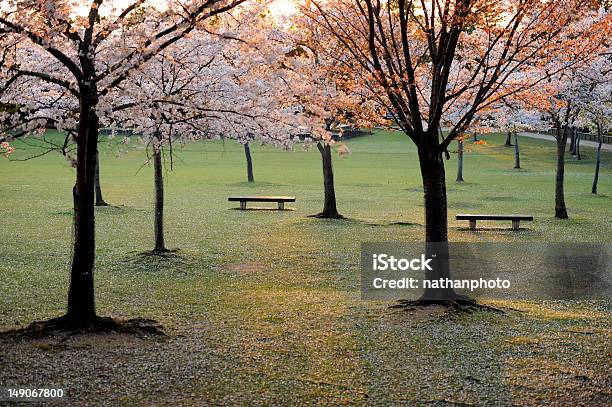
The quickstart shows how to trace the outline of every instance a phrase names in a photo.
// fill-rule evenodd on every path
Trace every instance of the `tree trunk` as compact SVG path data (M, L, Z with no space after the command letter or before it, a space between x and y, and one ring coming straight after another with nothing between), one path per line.
M592 192L593 194L597 194L597 189L599 174L601 159L602 139L601 128L598 123L597 125L598 139L598 146L596 154L596 156L595 173L592 188Z
M581 136L579 131L575 130L573 130L573 132L575 139L575 152L576 158L577 160L581 160L580 147Z
M423 148L418 150L424 190L424 194L426 229L426 242L446 242L448 230L447 217L447 202L445 172L443 159L441 154L436 154L433 158L430 153Z
M571 153L571 155L576 155L576 133L573 128L569 128L570 136L570 143L569 150Z
M424 190L426 249L426 258L432 258L432 270L426 272L426 280L436 280L450 278L450 267L448 259L449 252L448 243L447 201L445 171L443 157L439 154L430 152L437 150L434 146L427 149L423 148L419 149L419 158ZM437 303L441 301L447 303L462 299L452 288L427 288L419 301L430 303Z
M246 158L247 166L247 178L249 183L253 183L254 181L253 166L251 152L249 143L248 142L244 144L244 149Z
M508 131L506 136L506 140L504 146L509 147L513 146L512 145L511 139L512 137L512 132L510 131Z
M479 141L478 136L477 138L477 134L475 131L473 134L473 140L471 141L475 142Z
M165 246L164 239L163 221L164 215L164 194L163 175L162 154L161 145L158 149L154 147L153 155L154 153L154 175L155 197L155 216L154 223L155 245L154 252L166 252L167 250Z
M96 321L93 274L95 257L94 181L99 122L95 109L97 102L97 89L88 89L83 86L80 104L79 127L77 139L77 151L76 182L73 189L74 209L74 232L73 255L67 310L64 320L70 327L82 329L93 325Z
M515 160L514 169L520 169L520 154L518 138L518 134L516 133L514 133L515 142L514 146Z
M555 196L555 218L566 219L568 218L568 216L564 196L564 176L565 150L567 142L567 128L562 129L559 125L557 128L557 166L556 173Z
M108 204L104 201L100 184L99 165L99 153L97 150L95 160L96 161L95 168L94 185L95 183L95 206L108 206Z
M324 183L324 206L323 211L315 216L322 218L333 218L337 219L342 217L337 210L332 162L331 146L328 143L320 142L316 144L320 152L322 158L322 162Z
M464 182L463 175L463 159L464 153L463 142L462 138L457 140L458 144L458 152L457 150L458 158L458 162L457 175L456 182Z

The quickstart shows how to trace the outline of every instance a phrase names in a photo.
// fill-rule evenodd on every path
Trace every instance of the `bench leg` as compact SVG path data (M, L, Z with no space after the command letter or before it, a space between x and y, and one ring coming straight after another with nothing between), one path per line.
M476 220L469 220L469 226L471 230L475 230L476 228Z
M240 208L241 210L245 210L246 208L246 201L240 201Z
M512 229L515 230L519 230L520 222L520 220L512 220Z
M278 210L284 210L284 202L278 202Z

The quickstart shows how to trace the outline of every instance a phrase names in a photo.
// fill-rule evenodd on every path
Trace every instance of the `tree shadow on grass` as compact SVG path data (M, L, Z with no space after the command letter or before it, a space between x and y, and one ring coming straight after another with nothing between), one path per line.
M482 197L481 199L483 200L496 202L501 201L499 202L515 201L519 201L519 198L514 196L490 196L488 197Z
M139 208L123 205L118 205L108 204L104 206L96 206L96 210L101 212L113 214L115 213L119 214L126 213L134 211L141 212L148 210L143 208Z
M129 271L150 272L172 272L180 274L186 274L186 268L192 264L189 257L179 254L179 249L174 249L161 252L157 251L143 251L145 252L134 251L127 254L121 261L123 270Z
M176 248L177 249L169 249L157 250L155 249L150 251L146 251L138 253L141 256L152 256L162 258L177 258L181 257L177 254L180 249Z
M284 209L280 210L276 207L248 207L244 209L240 209L239 207L234 207L236 208L229 208L229 210L236 211L268 211L285 212L289 212L296 211L296 209L295 208L285 207Z
M60 216L68 216L70 217L74 216L74 212L71 210L67 210L63 211L59 211L49 212L49 215Z
M461 226L461 227L448 228L450 229L454 229L461 232L469 232L476 235L482 234L485 235L489 235L496 234L506 236L510 236L514 235L523 237L528 236L532 237L535 236L540 236L544 235L540 232L528 227L521 227L517 230L515 230L510 227L482 227L478 226L477 229L473 230L468 227Z
M402 190L405 191L413 193L418 193L423 194L424 192L423 187L419 185L420 186L418 186L409 187ZM471 182L467 182L463 181L465 182L456 183L455 185L459 186L463 185L467 186L476 185L481 185L478 183ZM457 187L448 183L446 190L448 192L453 192L457 191Z
M422 227L423 225L419 223L414 222L402 221L380 222L376 222L371 220L364 220L360 222L366 226L383 227L395 226L418 227Z
M333 215L327 215L322 212L315 214L307 215L308 218L322 219L335 220L349 220L350 218L345 217L345 216L338 213L337 213Z
M453 192L458 190L458 187L465 186L471 187L472 186L478 186L482 184L477 182L463 181L452 181L452 184L456 186L456 187L447 188L447 192L449 189L452 193Z
M450 208L457 209L461 209L462 211L475 209L484 207L483 206L483 204L475 202L456 201L452 201L448 203L448 207Z
M133 207L122 205L112 205L110 204L105 206L95 206L96 213L100 213L112 215L120 215L132 212L143 212L147 211L146 209ZM62 216L74 216L74 212L72 208L68 208L64 210L56 211L49 212L49 215Z
M231 183L227 184L227 186L238 187L245 187L249 188L262 187L285 187L290 186L287 184L277 183L261 181L257 181L253 182L241 182Z
M132 335L143 337L155 336L162 337L166 336L162 326L155 320L142 318L124 319L117 319L109 317L96 317L94 321L89 326L77 328L71 325L65 317L60 317L42 321L36 321L24 328L20 328L8 331L0 332L0 339L10 339L14 340L27 339L37 339L54 336L58 337L67 338L77 335L88 334L108 334L112 333Z
M414 227L422 227L422 224L418 223L402 221L379 222L372 219L367 219L353 218L344 216L341 218L322 218L315 215L311 215L306 217L306 219L316 219L320 221L326 221L332 223L336 225L344 225L349 226L358 224L366 226L381 227L399 226Z

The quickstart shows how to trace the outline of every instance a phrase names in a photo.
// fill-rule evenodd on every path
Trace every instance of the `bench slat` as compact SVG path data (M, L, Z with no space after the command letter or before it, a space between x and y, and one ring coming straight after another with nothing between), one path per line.
M266 202L295 202L297 198L286 196L232 196L228 198L228 201L237 201Z
M513 214L497 215L487 214L483 215L467 214L457 214L456 217L457 220L522 220L533 221L533 216L529 215L519 215Z

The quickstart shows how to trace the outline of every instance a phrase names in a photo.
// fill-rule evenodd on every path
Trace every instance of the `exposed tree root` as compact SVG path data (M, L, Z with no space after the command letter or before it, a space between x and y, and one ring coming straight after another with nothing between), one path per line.
M422 226L421 224L417 223L402 221L394 221L396 222L391 222L387 225L392 226Z
M27 337L36 339L55 335L68 336L80 334L115 333L120 333L141 336L152 335L165 336L162 326L157 322L151 319L137 318L126 320L120 320L108 317L96 317L95 321L86 326L77 327L72 321L64 316L44 321L38 321L31 323L28 327L2 332L0 332L0 337L11 338L20 338Z
M461 402L447 400L445 399L431 399L433 400L429 400L426 404L423 405L429 405L427 406L434 405L446 406L461 407L472 407L477 405L475 404L469 404Z
M338 213L326 214L328 213L323 212L313 215L308 215L308 217L324 219L346 219L344 216Z
M416 300L400 300L398 304L389 307L393 309L412 310L419 308L423 308L435 305L443 306L451 310L470 313L478 310L493 312L501 314L505 314L504 310L484 304L482 304L468 297L459 297L455 299L435 300L420 299Z
M149 256L168 257L176 257L175 253L179 251L181 249L167 249L163 248L165 249L155 249L151 251L141 252L140 254L144 256Z
M108 206L112 206L103 200L101 201L96 201L95 206L99 207Z

